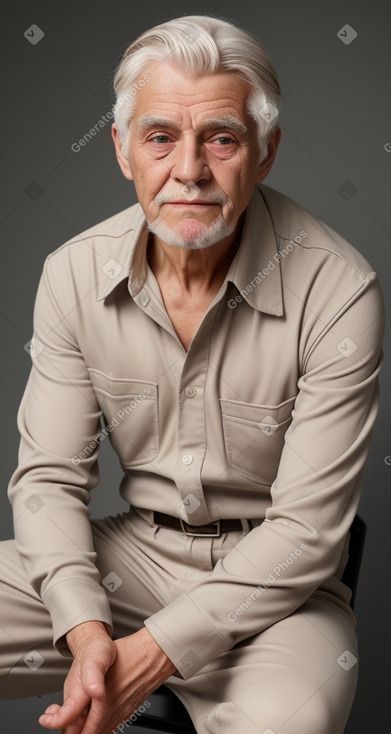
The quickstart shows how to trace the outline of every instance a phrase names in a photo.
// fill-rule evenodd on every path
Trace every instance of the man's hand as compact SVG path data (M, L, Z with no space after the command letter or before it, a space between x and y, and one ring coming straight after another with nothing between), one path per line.
M145 627L131 635L115 641L111 640L102 624L97 622L89 622L74 628L66 637L74 659L71 668L64 685L64 705L53 704L49 706L39 720L40 724L49 729L61 729L64 734L111 734L122 720L126 720L156 688L175 672L176 668L165 654Z

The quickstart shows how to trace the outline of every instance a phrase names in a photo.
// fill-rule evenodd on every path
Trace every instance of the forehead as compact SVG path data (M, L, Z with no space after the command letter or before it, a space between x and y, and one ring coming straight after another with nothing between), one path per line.
M246 104L250 91L248 83L236 74L221 72L197 76L192 76L165 61L159 63L153 62L142 72L150 78L145 85L136 92L132 122L149 115L171 119L180 125L195 125L201 123L203 119L221 118L227 116L231 116L243 122L249 122L249 116L246 108Z

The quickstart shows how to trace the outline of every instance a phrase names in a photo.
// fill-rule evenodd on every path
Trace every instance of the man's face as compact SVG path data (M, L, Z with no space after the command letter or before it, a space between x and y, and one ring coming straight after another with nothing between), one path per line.
M127 178L134 181L138 199L151 229L163 242L192 249L209 246L235 232L240 217L250 201L256 182L264 179L270 169L272 161L266 160L261 166L256 122L245 110L249 88L244 80L234 74L220 73L191 78L169 63L163 62L158 65L152 64L144 70L150 77L150 81L137 92L134 112L130 125L128 156L124 157L114 124L113 136L121 169Z

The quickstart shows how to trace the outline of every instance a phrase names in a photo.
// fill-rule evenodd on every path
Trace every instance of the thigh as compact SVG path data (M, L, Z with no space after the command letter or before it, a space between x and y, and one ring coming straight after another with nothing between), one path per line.
M186 681L170 678L168 684L186 706L199 734L323 734L342 734L349 715L357 685L358 667L357 638L353 618L335 604L314 596L293 614L221 655L192 678Z
M59 690L67 673L71 661L60 656L54 648L52 642L52 627L49 613L27 579L24 567L13 540L0 542L0 698L9 699L41 694Z
M14 540L0 542L0 699L22 698L61 690L72 660L61 656L53 646L52 625L49 613L30 583ZM163 606L158 593L166 586L164 579L159 579L159 565L150 563L146 550L153 541L155 528L139 522L140 532L134 532L121 516L101 520L93 520L91 524L96 554L96 563L109 600L113 621L113 637L118 638L132 633L141 628L144 620Z

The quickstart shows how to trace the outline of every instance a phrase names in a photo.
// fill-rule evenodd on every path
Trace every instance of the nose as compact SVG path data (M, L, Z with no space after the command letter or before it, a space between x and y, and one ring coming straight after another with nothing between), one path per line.
M197 183L210 180L212 174L205 158L204 152L201 146L195 137L190 135L184 137L176 144L174 164L171 170L171 176L176 180L186 184L190 181Z

